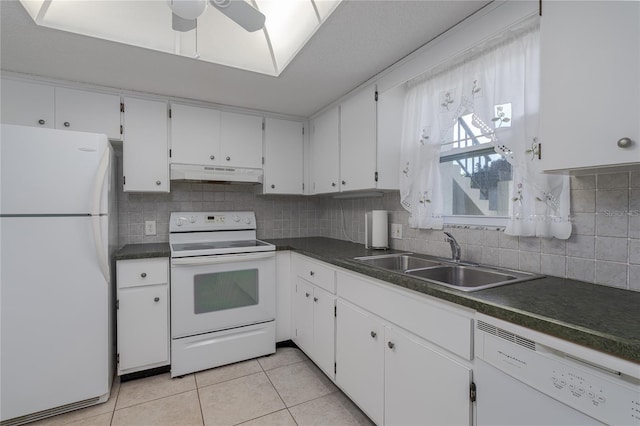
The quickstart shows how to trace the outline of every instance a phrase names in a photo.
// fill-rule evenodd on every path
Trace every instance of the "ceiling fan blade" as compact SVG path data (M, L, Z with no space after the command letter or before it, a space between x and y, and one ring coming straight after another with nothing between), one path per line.
M182 18L174 13L172 13L172 29L175 31L186 32L195 29L197 24L197 19L186 19Z
M262 29L264 27L265 15L243 0L210 0L210 4L246 30L252 32Z

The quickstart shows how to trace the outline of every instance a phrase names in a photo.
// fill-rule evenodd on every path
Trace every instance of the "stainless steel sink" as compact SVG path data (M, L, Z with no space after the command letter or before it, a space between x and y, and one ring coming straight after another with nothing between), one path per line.
M464 291L474 291L530 280L539 277L538 275L520 272L490 268L452 265L450 266L443 266L434 268L409 270L404 272L408 275L434 282Z
M493 267L461 264L435 258L420 257L411 253L397 253L384 255L360 257L353 259L359 262L371 266L391 271L403 273L410 276L467 292L475 291L531 280L541 277L541 275Z
M368 265L388 270L403 272L409 270L439 266L443 263L434 260L430 260L404 253L397 254L390 254L374 256L360 257L354 259Z

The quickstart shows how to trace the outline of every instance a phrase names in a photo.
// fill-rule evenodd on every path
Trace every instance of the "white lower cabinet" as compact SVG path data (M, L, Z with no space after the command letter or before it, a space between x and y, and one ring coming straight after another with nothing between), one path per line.
M339 299L337 303L336 336L336 383L377 425L470 425L472 405L469 395L472 373L470 368L437 351L428 342L398 328L385 324L384 320L354 305Z
M169 295L168 272L169 268L168 259L164 258L121 260L116 262L117 274L117 339L118 361L118 375L126 374L166 365L170 363L169 350Z
M470 388L472 381L472 373L471 368L460 363L436 349L426 341L397 328L385 327L384 382L384 425L472 425L472 404L470 396Z
M296 277L293 301L293 340L330 378L334 379L334 366L335 360L334 356L335 340L335 295L324 290L299 277Z
M425 295L421 295L360 274L349 272L301 255L293 254L291 268L294 278L292 328L293 340L373 422L379 425L473 425L472 374L473 345L472 336L474 311Z
M384 326L380 319L370 313L340 299L337 302L337 310L340 320L336 322L336 384L378 425L383 425L384 387Z

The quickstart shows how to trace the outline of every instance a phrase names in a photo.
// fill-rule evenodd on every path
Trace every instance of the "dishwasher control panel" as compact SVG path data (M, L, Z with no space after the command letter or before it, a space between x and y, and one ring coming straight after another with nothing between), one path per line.
M476 356L501 371L545 394L595 419L608 424L633 425L640 426L640 380L629 377L603 367L590 364L501 329L495 335L489 328L481 329L476 330Z

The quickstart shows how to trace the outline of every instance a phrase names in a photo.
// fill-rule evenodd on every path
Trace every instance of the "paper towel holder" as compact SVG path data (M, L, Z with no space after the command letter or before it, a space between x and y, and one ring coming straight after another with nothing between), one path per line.
M384 210L374 210L365 213L365 248L369 249L384 250L388 249L388 211Z

